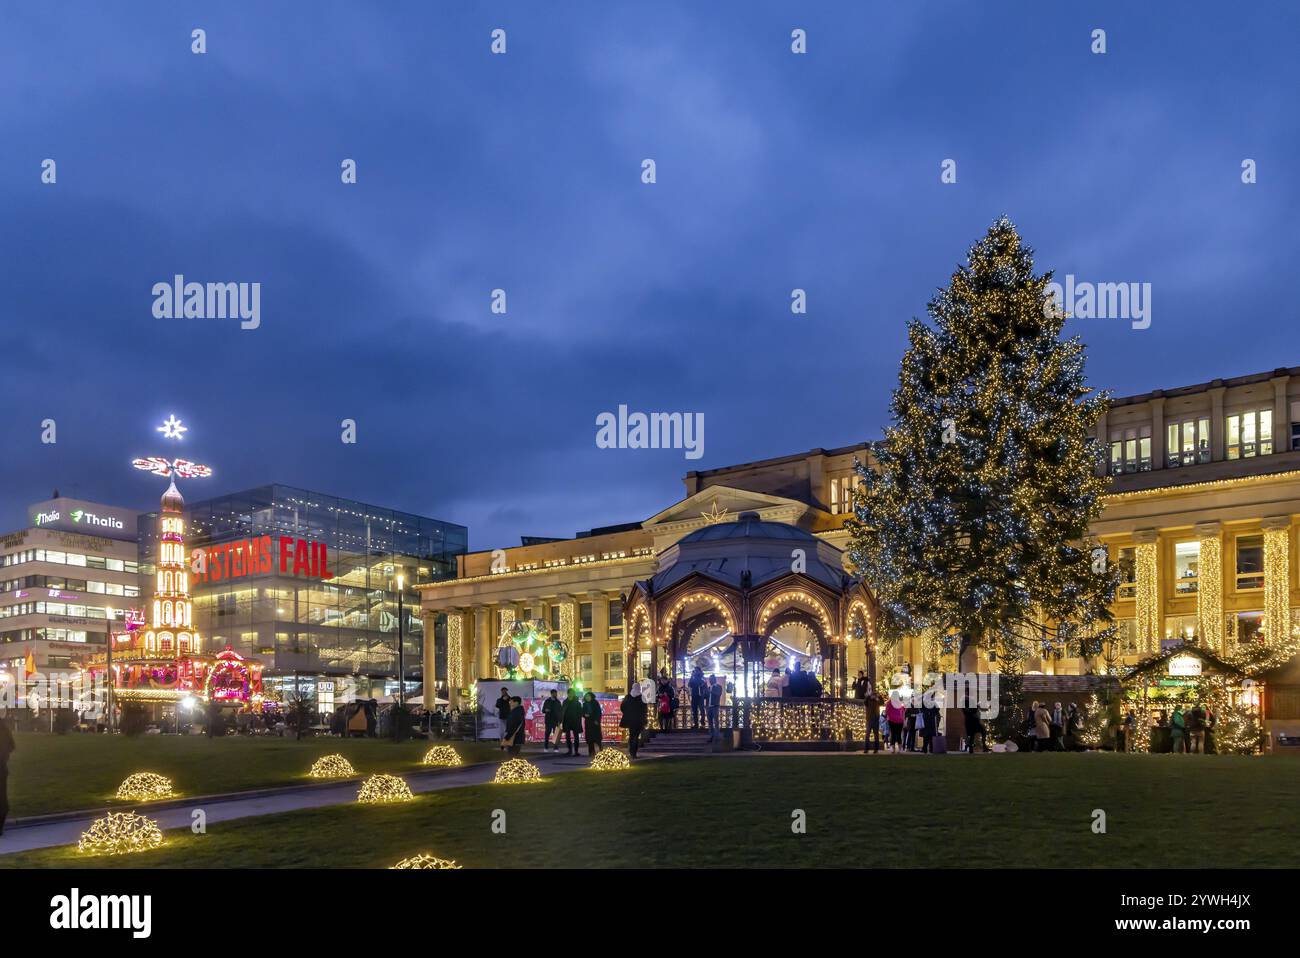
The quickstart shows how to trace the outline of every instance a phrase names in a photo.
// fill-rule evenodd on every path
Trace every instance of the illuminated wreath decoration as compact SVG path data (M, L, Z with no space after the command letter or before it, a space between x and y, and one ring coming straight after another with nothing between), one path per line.
M425 766L446 767L459 766L463 764L460 756L451 745L438 745L429 749L424 756L422 762Z
M176 797L172 782L164 776L150 772L140 772L128 776L119 787L116 793L116 799L127 801L150 801Z
M426 854L422 853L403 859L389 869L425 869L448 870L458 870L463 868L453 860L445 860Z
M566 646L558 637L553 637L543 620L516 620L502 636L502 655L499 661L506 674L504 678L514 681L532 679L568 681L562 669L569 655Z
M104 818L96 820L87 831L80 836L77 847L80 854L95 855L115 855L135 853L151 850L163 844L163 836L157 824L144 816L127 812L109 814Z

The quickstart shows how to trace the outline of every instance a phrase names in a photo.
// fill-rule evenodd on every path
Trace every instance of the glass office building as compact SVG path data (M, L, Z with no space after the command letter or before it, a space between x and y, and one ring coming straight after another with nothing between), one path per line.
M192 573L193 623L209 653L228 646L243 655L263 662L265 684L286 692L296 679L304 691L313 686L323 714L352 697L378 697L395 692L398 667L398 578L403 577L403 654L408 693L421 682L424 631L416 585L455 576L456 558L467 550L467 530L464 526L285 485L274 484L186 504L186 545L188 551L203 550L202 569ZM151 514L140 517L139 561L143 583L152 583L157 519Z

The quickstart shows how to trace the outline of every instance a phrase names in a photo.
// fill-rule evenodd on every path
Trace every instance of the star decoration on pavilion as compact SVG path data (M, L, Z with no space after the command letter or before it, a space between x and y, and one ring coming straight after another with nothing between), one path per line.
M164 421L162 426L156 427L156 431L163 432L164 438L181 440L183 438L182 434L188 430L188 427L182 425L182 421L178 419L173 415L170 415L168 419Z
M716 498L713 502L710 510L701 512L701 518L705 520L709 524L716 524L724 521L729 514L729 510L724 508L720 508L719 502Z

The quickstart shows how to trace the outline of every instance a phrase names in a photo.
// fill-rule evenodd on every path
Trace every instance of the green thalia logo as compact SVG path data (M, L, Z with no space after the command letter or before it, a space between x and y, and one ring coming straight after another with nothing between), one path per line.
M74 523L79 523L84 513L82 510L76 510L71 513L71 517Z
M74 510L70 515L74 523L81 523L84 518L85 524L120 530L125 527L121 520L111 517L105 517L82 510Z
M56 509L55 511L43 512L39 513L35 516L34 523L38 526L58 521L61 517L59 512Z
M134 938L149 938L151 933L151 911L152 901L150 895L83 895L74 887L69 895L56 895L51 900L50 927L57 930L96 929L126 929L131 931Z

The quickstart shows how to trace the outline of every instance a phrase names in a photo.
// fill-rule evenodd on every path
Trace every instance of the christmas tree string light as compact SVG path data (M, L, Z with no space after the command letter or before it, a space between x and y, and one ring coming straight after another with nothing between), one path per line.
M131 812L111 813L94 822L88 830L81 835L77 846L79 854L109 856L142 852L154 849L163 844L163 836L156 823L145 817Z

